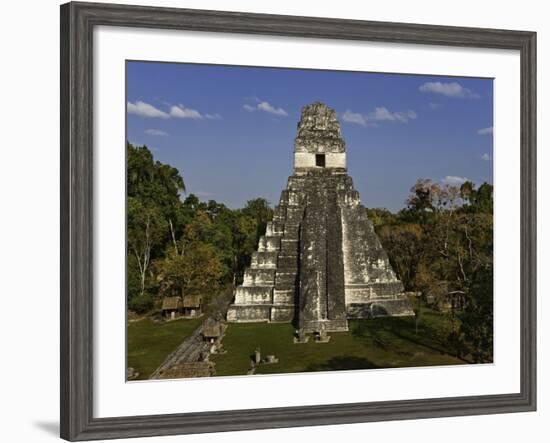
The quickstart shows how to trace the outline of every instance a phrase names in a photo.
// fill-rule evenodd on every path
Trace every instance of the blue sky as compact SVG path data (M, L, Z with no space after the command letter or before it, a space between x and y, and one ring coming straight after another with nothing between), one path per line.
M487 79L435 76L227 66L127 61L127 138L134 144L147 145L158 160L176 167L183 176L188 192L198 195L201 200L214 199L232 208L242 207L250 198L263 197L275 205L292 172L293 144L302 106L320 100L337 111L346 143L348 170L364 204L369 207L385 207L393 211L401 209L412 185L420 178L429 178L437 182L455 184L467 178L478 184L493 181L493 80Z

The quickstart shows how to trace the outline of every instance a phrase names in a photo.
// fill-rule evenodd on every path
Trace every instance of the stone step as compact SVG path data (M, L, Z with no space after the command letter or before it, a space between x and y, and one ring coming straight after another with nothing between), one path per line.
M275 223L284 223L285 219L285 217L276 207L274 211L274 214L272 220Z
M403 286L401 282L397 280L386 282L371 282L364 284L345 285L346 303L364 303L370 300L381 299L389 299L397 297L403 290Z
M296 286L298 283L297 279L298 275L297 271L283 272L278 269L275 278L275 286L278 287Z
M280 249L281 253L291 255L298 254L299 248L299 244L298 239L294 239L286 237L283 237L281 242L280 245Z
M303 192L298 192L291 190L287 189L282 191L279 201L279 206L298 206L302 205Z
M277 236L262 236L259 241L258 250L259 252L266 251L276 251L280 250L281 241L281 237Z
M298 287L298 285L293 282L288 281L286 282L282 281L280 282L276 282L274 288L275 291L296 291Z
M275 280L275 269L259 269L247 268L244 275L243 286L264 286L273 285Z
M286 209L286 222L293 222L298 223L302 220L303 216L303 211L304 211L302 206L288 206Z
M396 298L398 299L379 300L375 300L365 303L354 303L346 304L346 309L347 317L351 319L367 319L379 317L394 316L413 316L414 312L411 307L410 302L404 298Z
M282 241L295 241L295 242L299 241L299 230L295 230L294 232L287 232L282 235Z
M280 271L288 270L291 271L297 271L298 267L299 259L298 254L290 254L286 253L284 254L280 253L278 257L277 262L277 269Z
M297 192L292 191L288 191L288 195L287 200L288 198L288 204L292 206L301 206L302 204L302 194Z
M390 296L394 297L401 293L404 290L402 282L398 280L387 282L373 282L369 285L372 287L374 293L374 297L379 297Z
M227 315L227 320L231 322L245 323L248 322L265 322L270 321L271 315L271 307L268 305L260 305L244 306L232 305L228 308Z
M272 302L273 286L238 286L235 292L235 298L234 305L259 304L271 304Z
M300 231L300 226L299 224L295 224L285 223L282 237L285 238L297 240L299 239Z
M273 305L289 305L294 304L296 295L294 290L273 290Z
M278 251L257 251L252 254L251 261L251 269L275 269L277 266L277 261Z
M283 233L283 225L279 223L274 223L273 221L272 221L267 222L267 223L265 236L281 236Z
M294 317L295 308L292 304L291 306L275 306L271 308L270 317L270 321L275 322L291 322Z

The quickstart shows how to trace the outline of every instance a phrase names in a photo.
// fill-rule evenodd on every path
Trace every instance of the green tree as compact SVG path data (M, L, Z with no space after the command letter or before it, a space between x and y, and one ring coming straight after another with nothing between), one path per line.
M395 214L384 208L367 208L367 214L377 232L380 227L385 226L392 225L397 222L397 218Z
M174 204L179 201L180 192L185 192L185 184L178 170L169 165L154 160L152 153L145 145L140 147L135 147L131 143L127 143L127 194L131 197L136 197L145 203L153 204L169 211Z
M484 182L479 188L472 182L466 182L459 187L440 184L426 179L420 179L414 185L407 200L407 207L393 217L379 210L369 210L369 216L376 226L381 241L388 253L391 262L407 290L422 292L424 300L435 301L435 305L445 310L449 321L450 331L448 343L460 355L468 352L475 361L489 361L492 357L492 287L489 283L488 270L492 270L493 260L493 186Z
M255 249L257 242L257 220L250 216L242 213L239 213L236 218L233 228L234 271L233 285L241 284L245 268L250 265L250 258Z
M182 212L181 207L180 193L185 191L185 184L178 170L169 165L154 160L152 153L146 146L136 147L127 142L127 194L129 199L133 198L148 208L157 208L158 216L163 218L168 224L169 229L165 231L163 241L158 243L153 255L155 256L161 253L165 242L170 241L170 237L177 237L182 234L178 229L181 225Z
M402 281L406 289L410 291L415 289L415 281L419 266L423 260L425 244L424 233L420 225L412 223L402 223L404 224L382 226L379 231L380 239L389 257L394 270Z
M462 197L466 203L462 209L464 212L475 213L482 213L493 214L493 186L485 182L476 189L474 183L468 181L461 185L460 192Z
M166 244L170 238L178 235L174 230L178 225L178 214L181 210L180 192L185 190L184 182L177 169L170 166L154 160L152 153L146 146L137 147L127 142L127 220L128 252L132 257L128 262L128 292L129 300L138 296L145 297L146 279L152 260L162 255ZM134 286L138 278L140 283L137 295Z
M248 201L242 211L243 214L251 217L256 220L257 227L256 228L256 245L258 242L260 237L264 234L266 230L267 222L272 220L273 216L273 211L269 204L267 200L263 198L256 198Z
M488 267L478 269L473 276L472 280L467 289L468 298L466 306L463 312L460 316L461 324L460 328L464 338L467 347L475 362L481 362L492 361L493 351L493 272L492 267Z
M159 243L165 234L167 229L167 225L158 208L154 206L147 206L141 201L135 198L129 197L127 200L127 209L128 227L127 232L129 253L135 257L135 262L139 270L140 284L140 295L143 296L145 289L146 278L152 258L152 251L155 245Z
M188 244L185 250L184 249L180 255L174 251L169 252L165 258L157 263L158 273L158 278L169 292L173 294L185 295L186 294L201 295L206 298L213 292L217 291L219 287L219 280L222 275L223 268L212 245L205 244L199 241L195 241Z

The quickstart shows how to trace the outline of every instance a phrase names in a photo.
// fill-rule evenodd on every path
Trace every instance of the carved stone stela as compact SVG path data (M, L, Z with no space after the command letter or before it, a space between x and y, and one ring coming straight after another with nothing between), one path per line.
M313 103L303 108L294 145L294 174L288 178L287 189L283 190L272 221L268 223L265 236L260 239L257 252L253 254L250 268L245 271L243 284L236 289L234 302L229 308L226 319L230 322L293 322L302 333L341 331L348 331L348 319L415 315L393 270L356 191L351 177L347 174L345 145L335 111L321 103Z

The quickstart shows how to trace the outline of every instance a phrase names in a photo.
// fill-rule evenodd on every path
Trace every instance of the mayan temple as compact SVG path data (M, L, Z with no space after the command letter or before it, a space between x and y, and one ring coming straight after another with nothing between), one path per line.
M282 191L279 204L275 208L273 220L268 223L265 235L260 238L257 252L253 254L250 268L245 271L243 284L236 289L233 303L228 309L227 320L231 322L293 322L302 334L329 331L347 331L349 319L413 315L411 307L393 270L356 191L351 177L347 174L345 145L335 111L320 103L313 103L303 108L294 145L294 173L289 178L286 190Z

